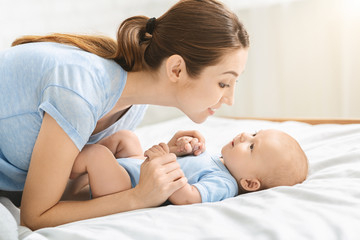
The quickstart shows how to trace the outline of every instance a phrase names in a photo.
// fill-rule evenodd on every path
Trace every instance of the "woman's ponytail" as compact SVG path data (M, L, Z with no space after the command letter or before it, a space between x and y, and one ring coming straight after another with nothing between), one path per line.
M25 36L17 39L11 44L14 46L27 43L38 42L53 42L65 44L72 45L84 50L95 54L101 57L105 58L110 59L114 58L117 48L116 41L108 37L104 36L79 35L73 34L66 34L54 33L54 34L43 36Z
M144 16L134 16L136 17L131 17L122 22L119 28L117 38L117 48L116 55L114 59L117 62L127 71L138 71L143 69L146 65L144 62L144 53L152 38L152 34L146 32L146 26L149 18Z
M57 33L44 36L25 36L17 39L11 44L14 46L27 43L38 42L53 42L71 45L75 46L81 49L107 59L111 59L115 61L126 71L138 71L142 69L147 65L144 62L144 53L153 35L147 32L146 31L146 25L149 19L148 17L142 16L137 16L126 19L119 28L117 36L117 42L108 37L102 36L67 34L63 34Z

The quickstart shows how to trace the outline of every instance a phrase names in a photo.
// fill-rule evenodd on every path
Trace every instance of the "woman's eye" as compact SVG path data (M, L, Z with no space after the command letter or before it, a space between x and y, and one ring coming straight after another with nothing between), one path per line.
M227 84L220 82L219 84L220 88L231 87L229 86L231 85Z
M256 131L255 133L251 135L254 137L257 135L257 132Z

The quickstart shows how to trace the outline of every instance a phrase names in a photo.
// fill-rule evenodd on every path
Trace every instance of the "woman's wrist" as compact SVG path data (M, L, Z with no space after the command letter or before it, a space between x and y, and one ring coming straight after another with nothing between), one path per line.
M126 190L127 194L128 194L127 199L129 210L134 210L145 207L144 206L144 205L140 199L141 199L141 197L138 193L137 189L133 188Z
M146 202L147 198L144 194L140 193L142 192L136 185L135 187L128 190L127 190L129 195L128 198L130 210L133 210L145 208L152 207L151 203Z

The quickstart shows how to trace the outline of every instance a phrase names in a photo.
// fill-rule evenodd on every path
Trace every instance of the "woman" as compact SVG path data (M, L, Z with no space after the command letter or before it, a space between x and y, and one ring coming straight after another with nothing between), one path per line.
M127 19L120 26L116 42L106 37L57 34L46 36L27 36L16 40L11 48L0 53L0 142L0 189L7 191L23 191L21 206L21 224L33 229L58 225L79 220L147 207L157 206L162 203L174 192L186 184L186 180L173 155L167 155L144 163L141 169L140 182L136 188L86 201L61 201L74 161L85 144L94 143L120 129L134 129L142 118L147 104L177 107L195 122L202 123L223 104L233 105L235 79L244 71L249 43L247 32L235 16L220 3L213 0L182 0L157 19L138 16ZM196 132L186 133L203 140Z

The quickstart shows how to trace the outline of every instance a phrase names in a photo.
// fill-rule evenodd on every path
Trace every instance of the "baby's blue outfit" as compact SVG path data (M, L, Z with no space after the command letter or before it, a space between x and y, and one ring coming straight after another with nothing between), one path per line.
M79 150L86 144L95 142L121 129L132 130L142 121L147 105L134 105L113 125L99 133L92 135L98 120L111 110L121 95L126 83L127 73L115 62L81 50L75 47L61 44L49 43L31 43L16 46L0 52L0 190L23 190L33 148L41 126L44 112L52 116L72 140Z
M205 152L198 156L192 156L178 157L177 160L187 179L189 184L195 186L199 191L201 196L202 202L211 202L220 201L227 198L236 196L238 193L238 186L236 181L225 166L220 160L220 156L212 155L207 152ZM139 183L140 167L143 162L143 160L128 158L119 158L117 160L120 165L123 166L130 176L132 187L134 187Z

